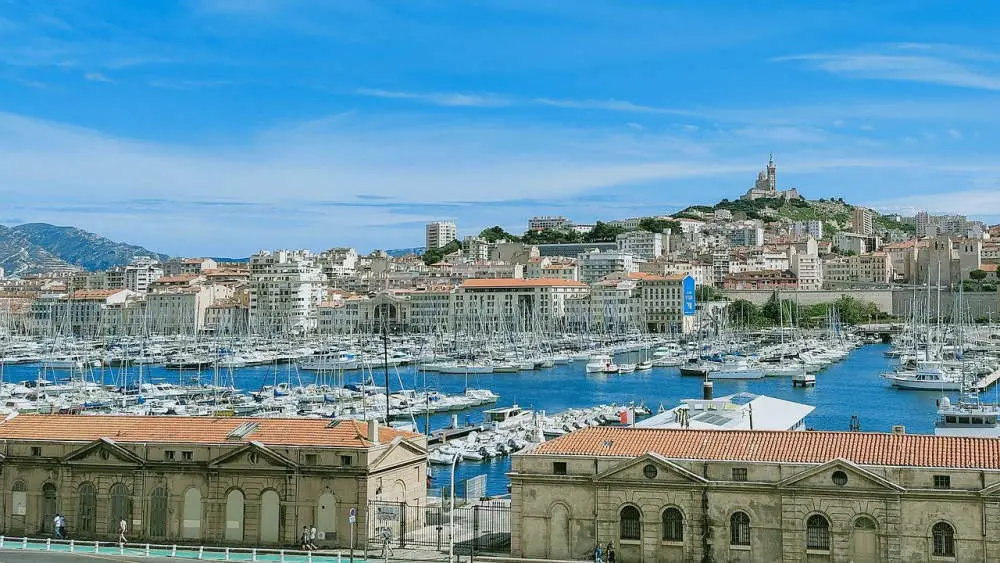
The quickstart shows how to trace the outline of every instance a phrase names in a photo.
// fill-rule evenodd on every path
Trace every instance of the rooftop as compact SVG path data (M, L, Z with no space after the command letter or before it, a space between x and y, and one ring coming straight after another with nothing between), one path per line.
M486 288L525 288L548 287L588 287L582 282L571 280L552 278L524 279L465 279L460 287L473 289Z
M117 442L228 444L253 441L273 445L363 448L373 445L365 438L368 429L362 421L342 420L331 426L330 419L278 418L113 416L109 415L36 415L22 414L0 424L0 440L49 440L89 442L104 438ZM379 440L384 443L397 437L412 438L420 435L380 426ZM229 437L230 433L246 423L256 423L254 431L237 440Z
M652 452L670 459L720 461L811 463L821 463L840 458L862 465L906 466L1000 470L1000 440L992 438L979 438L905 434L815 431L732 430L728 431L655 429L616 427L592 427L580 430L542 444L530 451L528 455L560 455L636 457Z

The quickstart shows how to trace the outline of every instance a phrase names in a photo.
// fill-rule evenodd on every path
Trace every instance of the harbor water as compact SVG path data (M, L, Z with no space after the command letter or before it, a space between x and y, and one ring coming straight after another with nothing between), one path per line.
M682 399L700 397L702 380L697 377L681 377L677 368L663 368L618 375L586 374L583 363L571 363L537 371L480 375L445 374L419 371L415 365L389 369L390 389L434 389L447 393L462 393L466 387L490 389L501 397L496 406L518 404L521 408L543 410L550 414L572 407L588 407L600 404L644 404L655 413L659 407L672 408ZM889 345L866 345L853 350L846 358L818 373L816 387L793 388L790 378L778 377L750 380L719 380L715 382L715 396L721 396L741 392L767 395L816 406L815 410L806 420L807 427L819 430L848 430L852 416L857 416L863 431L890 431L894 425L904 425L907 433L932 433L937 401L942 393L927 391L904 391L893 388L879 375L891 365L883 355ZM226 371L219 382L250 392L258 390L264 385L286 382L296 385L313 383L316 377L312 372L300 371L289 365L242 367ZM510 467L510 458L499 458L486 462L461 462L456 471L457 480L487 474L487 494L496 495L507 493L506 473ZM217 375L210 370L202 372L168 370L158 366L143 368L145 381L189 382L196 377L209 384ZM38 378L38 365L25 364L4 366L3 378L7 383ZM443 428L450 423L451 414L439 414L413 421L419 430ZM343 384L358 383L371 375L376 385L384 385L384 374L380 368L371 373L351 372L344 373ZM94 380L110 384L121 381L118 368L94 368ZM431 487L440 489L449 485L450 467L434 466ZM457 413L460 424L477 423L483 420L482 410L490 406ZM59 376L61 372L48 372L49 379ZM135 372L133 367L129 378L134 382ZM991 388L990 399L997 392Z

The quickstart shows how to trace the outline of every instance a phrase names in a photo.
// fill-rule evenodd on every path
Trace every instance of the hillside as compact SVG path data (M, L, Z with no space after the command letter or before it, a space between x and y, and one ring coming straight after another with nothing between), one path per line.
M69 269L103 270L113 266L126 264L136 256L149 256L163 260L168 259L166 255L158 254L142 247L113 241L105 237L74 227L62 227L41 223L33 223L10 227L0 226L0 264L10 276Z
M724 209L733 213L735 218L759 219L766 223L771 223L783 220L793 221L822 220L824 225L824 238L831 238L834 233L851 229L852 215L855 207L841 198L812 200L777 198L763 198L752 201L724 199L713 206L696 205L688 207L672 216L676 218L701 218L702 214ZM914 226L893 221L876 213L875 222L876 230L894 229L914 233Z

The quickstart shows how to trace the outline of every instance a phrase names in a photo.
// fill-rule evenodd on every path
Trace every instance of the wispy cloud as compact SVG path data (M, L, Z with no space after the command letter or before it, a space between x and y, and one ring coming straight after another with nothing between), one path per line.
M104 74L99 72L88 72L83 75L85 80L93 82L114 83L114 80L113 80Z
M422 93L364 88L355 91L359 95L381 98L407 100L444 107L490 107L539 106L558 108L620 112L662 114L688 116L699 116L697 112L688 110L665 108L638 104L623 100L582 100L549 98L543 97L522 99L498 94L488 93L475 94L450 92Z
M499 107L512 105L512 101L506 97L492 94L441 93L417 93L377 89L363 88L356 91L359 95L379 98L408 100L440 106L451 107Z
M843 76L855 78L917 82L983 90L1000 90L1000 71L995 66L1000 56L987 52L946 45L907 43L880 46L869 50L828 53L816 53L785 56L772 59L773 62L802 61L817 69Z
M152 87L177 90L194 90L206 88L213 88L225 86L233 84L233 82L228 80L190 80L180 79L162 78L149 81L148 85Z

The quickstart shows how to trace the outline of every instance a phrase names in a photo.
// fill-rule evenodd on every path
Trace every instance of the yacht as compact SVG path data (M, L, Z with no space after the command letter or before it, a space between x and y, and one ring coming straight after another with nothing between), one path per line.
M977 394L973 393L966 393L961 396L957 403L952 403L948 397L942 397L937 403L938 408L934 431L935 435L946 436L987 437L994 438L1000 437L1000 427L997 422L1000 417L1000 405L981 402Z
M610 355L596 354L591 356L585 368L587 373L604 373L608 366L612 365L612 359Z
M940 362L920 360L916 362L916 369L912 371L898 371L882 375L889 380L892 386L900 389L915 390L959 391L963 388L961 378L951 376L941 368Z

